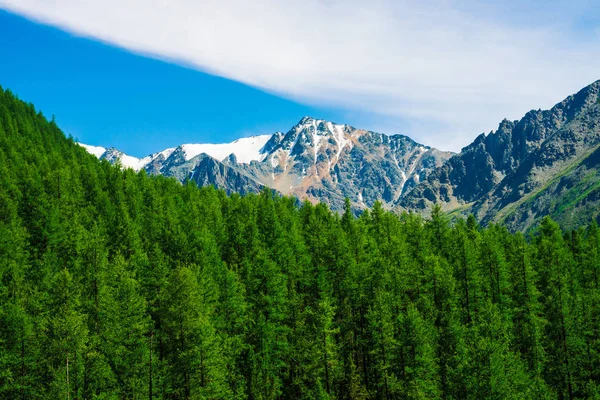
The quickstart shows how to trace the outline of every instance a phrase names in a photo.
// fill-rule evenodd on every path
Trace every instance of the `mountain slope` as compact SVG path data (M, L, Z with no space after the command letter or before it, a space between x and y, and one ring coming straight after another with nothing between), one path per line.
M188 144L162 151L141 159L130 157L114 149L105 150L92 146L82 145L90 152L113 163L120 161L123 166L139 170L143 168L149 173L176 177L180 182L190 178L201 185L213 185L225 189L229 192L237 191L242 193L259 191L263 185L275 189L281 193L293 195L303 200L327 202L333 210L341 210L347 196L355 209L364 209L381 200L389 209L401 197L407 193L437 167L441 166L452 154L421 145L402 135L387 135L306 117L287 132L240 139L228 144Z
M441 167L431 173L426 180L397 203L401 208L423 211L436 202L446 210L461 213L471 212L483 223L503 221L516 230L529 228L544 215L551 215L566 223L570 218L565 217L577 208L580 214L585 210L585 215L580 215L577 219L594 217L598 213L591 207L580 208L581 204L589 194L594 194L596 184L594 155L600 142L600 106L598 98L600 80L545 111L530 111L519 121L502 121L497 131L479 137Z
M577 219L586 219L597 216L599 210L581 206L587 203L599 204L592 196L597 196L595 189L600 180L596 175L598 164L598 146L600 146L600 80L559 104L566 115L566 122L541 144L538 149L534 149L514 172L505 178L495 190L478 201L473 208L476 215L484 222L503 221L515 229L529 228L534 221L546 215L551 215L564 225L572 227ZM573 215L576 208L578 216Z

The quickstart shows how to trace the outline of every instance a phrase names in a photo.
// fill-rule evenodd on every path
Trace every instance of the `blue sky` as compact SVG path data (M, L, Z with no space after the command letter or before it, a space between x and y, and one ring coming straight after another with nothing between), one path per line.
M596 0L285 0L175 0L0 0L0 83L49 115L53 114L64 131L90 144L116 147L136 157L186 142L224 142L243 136L287 130L305 114L384 133L403 133L422 143L446 150L458 151L482 132L492 131L503 118L518 119L531 109L548 108L600 77L600 3Z
M54 114L59 125L66 134L71 134L83 143L116 147L130 155L141 156L183 143L232 141L241 136L269 133L288 129L305 115L314 115L335 120L344 117L344 113L329 109L306 106L236 82L150 58L135 55L120 49L87 39L78 38L57 29L33 23L18 16L0 10L0 55L0 85L11 90L24 100L32 103L49 118Z

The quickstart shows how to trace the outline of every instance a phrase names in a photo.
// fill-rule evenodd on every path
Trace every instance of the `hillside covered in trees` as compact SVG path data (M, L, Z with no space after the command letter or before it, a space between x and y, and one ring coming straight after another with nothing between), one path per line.
M567 233L547 218L530 239L495 225L481 229L473 218L450 225L437 207L428 220L412 214L397 215L384 211L379 203L356 219L351 213L333 214L325 205L297 204L295 200L266 191L242 197L161 177L123 170L94 158L34 109L7 91L0 90L0 399L545 399L600 398L600 233L595 223Z

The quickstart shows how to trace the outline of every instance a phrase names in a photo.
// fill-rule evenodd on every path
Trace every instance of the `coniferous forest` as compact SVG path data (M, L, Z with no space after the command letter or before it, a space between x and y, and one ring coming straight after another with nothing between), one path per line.
M332 213L325 205L301 204L266 190L259 195L227 196L224 192L122 169L96 160L31 105L22 102L8 91L0 90L0 399L551 399L600 398L600 233L596 223L566 233L548 218L530 235L514 234L499 226L479 227L474 218L450 222L437 207L428 220L413 214L395 215L378 205L355 218L348 207L343 214Z

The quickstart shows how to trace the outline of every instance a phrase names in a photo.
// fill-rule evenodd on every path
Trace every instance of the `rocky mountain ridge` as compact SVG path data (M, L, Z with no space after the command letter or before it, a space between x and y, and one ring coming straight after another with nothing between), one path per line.
M442 166L434 171L416 188L397 202L398 209L425 211L434 204L440 204L444 210L458 214L473 213L482 223L505 222L512 230L525 230L531 228L543 215L550 215L566 226L575 226L565 213L573 212L590 194L596 196L595 155L600 143L600 81L596 81L548 110L531 110L519 121L502 121L496 131L478 137L458 154L452 157ZM598 213L587 207L585 213L579 212L579 218L586 219L598 217ZM576 202L568 206L564 203L567 198L579 198ZM578 173L586 177L588 185L574 175ZM579 186L580 193L568 191Z
M387 135L309 117L305 117L286 133L277 132L272 135L265 135L243 138L228 144L188 144L164 150L141 159L131 157L113 148L105 149L84 145L90 152L101 158L136 170L145 169L147 173L172 176L181 181L191 179L201 185L211 184L230 192L255 192L266 186L274 189L283 194L295 196L302 200L327 202L333 210L341 210L346 196L350 199L354 208L358 210L372 206L375 201L382 201L389 209L432 171L443 164L453 154L422 145L403 135Z

